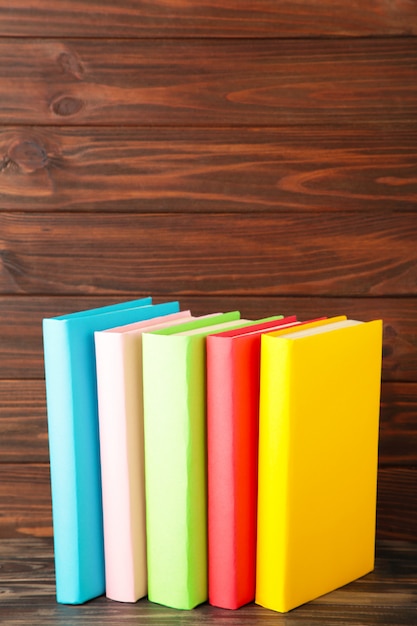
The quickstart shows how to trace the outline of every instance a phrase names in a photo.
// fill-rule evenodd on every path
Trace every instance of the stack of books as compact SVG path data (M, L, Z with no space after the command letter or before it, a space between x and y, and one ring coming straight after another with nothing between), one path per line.
M294 316L247 320L237 311L199 316L181 310L178 301L153 305L151 297L43 320L43 334L51 477L57 602L77 605L103 594L116 601L135 602L147 596L150 601L179 609L191 609L206 601L215 606L233 609L252 602L283 613L363 576L374 568L376 498L382 341L382 321L359 322L343 316L300 321Z

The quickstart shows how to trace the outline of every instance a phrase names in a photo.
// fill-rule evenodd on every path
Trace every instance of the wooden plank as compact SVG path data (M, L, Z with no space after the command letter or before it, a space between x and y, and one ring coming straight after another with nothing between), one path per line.
M212 295L208 289L206 294L198 296L172 291L161 297L148 282L149 291L136 292L132 285L130 297L135 298L154 293L156 302L178 299L182 309L190 308L194 315L239 309L243 317L254 319L276 314L297 314L300 319L307 319L323 315L329 316L343 314L364 321L379 318L384 319L384 341L383 374L384 380L417 381L417 342L415 330L417 326L417 307L415 298L355 298L283 297L255 297L249 290L246 296L232 296ZM111 295L95 297L90 296L0 296L0 379L25 378L43 378L42 318L64 314L69 312L102 306L130 298L126 295L117 297L114 291ZM190 279L189 288L200 289L199 284ZM145 280L141 271L141 289ZM238 279L234 274L234 286ZM114 264L112 256L108 262Z
M45 385L44 380L0 380L0 463L10 462L15 463L48 463L49 457L47 423L45 400Z
M9 537L40 536L38 537L52 536L52 520L50 482L49 465L45 464L0 464L0 538Z
M98 221L95 214L14 214L0 213L0 294L96 294L136 292L137 288L162 296L170 294L194 294L270 296L276 295L341 296L408 296L417 294L417 221L411 213L363 213L327 214L325 219L306 213L268 215L254 212L242 215L226 214L182 214L149 215L103 214Z
M271 40L200 40L116 40L78 39L72 40L0 39L0 80L0 124L84 124L188 126L268 126L309 124L330 126L345 125L364 127L369 124L415 124L417 120L417 41L413 38L381 38L344 41L339 39Z
M285 623L283 619L296 626L312 626L325 624L331 626L377 626L382 623L384 626L415 625L414 579L405 581L404 589L392 575L389 579L390 585L381 583L377 580L373 587L363 589L362 581L356 581L340 595L341 592L334 592L296 609L296 613L290 615L291 623L287 615L283 616L253 603L242 606L237 616L205 603L181 615L181 626L229 626L234 623L240 626L251 626L255 624L265 626L274 626ZM107 600L103 595L84 605L70 606L57 604L54 597L54 585L50 582L28 582L20 584L7 583L1 586L6 597L2 599L2 615L8 625L29 626L54 626L61 624L73 626L99 625L110 626L116 624L134 626L139 623L144 623L148 626L176 626L179 616L172 609L152 603L144 599L135 604L125 605ZM17 614L19 622L14 621Z
M352 212L399 210L417 211L417 126L411 125L406 127L342 128L287 127L267 129L190 129L142 128L6 127L0 131L0 210L84 211L175 212L275 211Z
M417 386L412 383L384 382L382 386L380 424L379 461L381 466L386 464L397 465L417 465Z
M416 523L417 517L417 467L407 468L380 468L378 476L378 501L377 524L377 534L380 538L391 539L395 538L413 541L417 541L417 527Z
M0 582L3 591L3 584L19 583L18 584L31 582L37 584L45 582L55 584L55 574L53 556L53 541L51 537L25 537L23 538L3 538L0 542L0 557L2 564L0 571Z
M347 3L342 0L300 0L296 2L288 0L208 0L203 3L174 0L155 0L151 2L122 0L105 9L101 0L84 0L77 2L77 11L70 0L44 0L35 3L29 0L13 0L12 4L6 0L0 0L0 36L41 36L46 37L89 36L94 25L94 37L147 37L151 36L200 37L298 37L325 36L411 35L417 33L417 10L414 2L373 0L365 3Z
M375 571L343 587L298 608L289 615L281 616L274 612L251 603L239 609L237 614L211 606L206 602L193 610L181 612L181 624L188 626L228 626L232 623L269 626L284 623L305 626L314 624L364 626L414 624L415 610L416 582L415 568L417 547L414 542L377 541ZM52 540L43 538L25 538L21 539L7 539L0 542L2 603L1 612L4 623L22 626L53 626L60 624L83 625L90 624L130 624L144 623L150 626L178 624L178 612L143 599L136 603L120 603L110 601L103 596L83 605L75 606L60 605L56 602L55 593Z
M13 561L17 564L21 561L25 561L29 559L34 562L45 560L52 560L53 556L53 542L51 538L25 537L27 538L9 538L0 542L0 549L1 559ZM17 580L19 573L14 579L11 569L13 568L8 568L8 574L2 568L0 571L0 580L2 584L8 579L13 580ZM24 549L22 550L23 545Z
M45 386L43 380L0 380L0 463L47 463L49 459L45 397ZM379 456L380 466L393 465L417 465L417 383L384 382L382 385Z
M0 538L9 537L37 536L44 537L52 535L52 525L50 495L49 468L47 464L31 464L0 464ZM417 468L413 467L394 468L384 467L379 469L377 532L378 539L398 539L416 541L417 537L415 524L417 503L415 498L417 473Z
M362 626L414 624L416 587L415 565L417 545L411 542L391 541L377 541L375 571L352 583L300 607L287 616L281 616L274 612L251 603L242 607L236 615L205 603L193 610L181 612L181 624L188 626L214 625L219 626L229 626L231 622L272 626L283 621L299 626L316 624ZM55 597L52 539L32 538L2 540L0 544L2 602L1 613L4 622L8 624L54 626L60 624L82 625L91 624L136 624L140 622L150 626L178 624L178 613L169 608L154 604L145 599L135 603L120 603L110 601L103 596L81 606L68 606L57 604Z

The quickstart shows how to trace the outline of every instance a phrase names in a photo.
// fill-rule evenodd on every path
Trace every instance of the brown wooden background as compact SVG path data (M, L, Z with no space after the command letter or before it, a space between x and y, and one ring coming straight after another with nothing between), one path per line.
M297 314L299 318L343 313L364 320L382 316L385 324L380 451L378 537L416 540L417 400L417 3L413 0L347 2L343 0L167 0L110 2L105 0L0 0L0 537L51 536L50 499L41 331L41 318L151 294L157 302L175 298L196 314L239 308L244 316L257 317L280 313Z

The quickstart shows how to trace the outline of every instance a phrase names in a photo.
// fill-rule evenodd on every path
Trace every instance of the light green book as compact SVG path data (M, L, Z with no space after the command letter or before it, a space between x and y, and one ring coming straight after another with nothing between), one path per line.
M207 600L207 488L206 439L206 335L253 322L240 319L239 311L199 318L190 322L142 334L143 366L146 514L148 573L148 597L150 601L179 609L190 609Z

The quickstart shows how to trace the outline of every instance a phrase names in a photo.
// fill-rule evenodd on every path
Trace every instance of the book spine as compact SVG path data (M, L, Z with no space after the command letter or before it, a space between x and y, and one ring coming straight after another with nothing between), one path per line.
M143 338L143 362L146 502L148 566L148 596L151 601L180 609L190 609L207 599L206 497L204 397L205 375L205 363L195 362L188 338L144 333Z
M104 572L102 552L95 541L92 545L85 546L79 531L79 519L83 512L79 510L79 481L83 479L79 475L74 414L74 364L71 352L71 339L67 322L50 319L44 319L43 324L44 358L48 425L54 539L54 547L57 601L61 603L78 604L102 594L104 590ZM91 559L93 563L99 563L99 568L92 572L92 576L83 576L81 561L86 558Z
M209 336L207 340L207 439L208 461L208 598L210 604L224 608L236 608L236 542L235 515L236 496L235 492L234 407L233 380L233 346L232 339Z
M256 571L256 591L255 602L267 608L280 611L285 611L285 572L287 560L287 549L289 490L289 465L291 441L289 420L291 388L291 342L277 341L263 334L261 341L259 440L257 556Z
M106 587L106 595L111 599L124 602L134 602L145 595L147 590L144 513L143 457L143 437L138 388L141 384L138 362L139 355L132 354L128 344L133 344L133 337L97 331L95 335L99 420L101 469L103 504L103 517Z
M236 599L239 606L254 600L255 594L257 513L258 463L259 407L260 348L261 336L257 335L237 339L233 356L234 360L234 434L235 494L236 503L235 514L237 593Z

